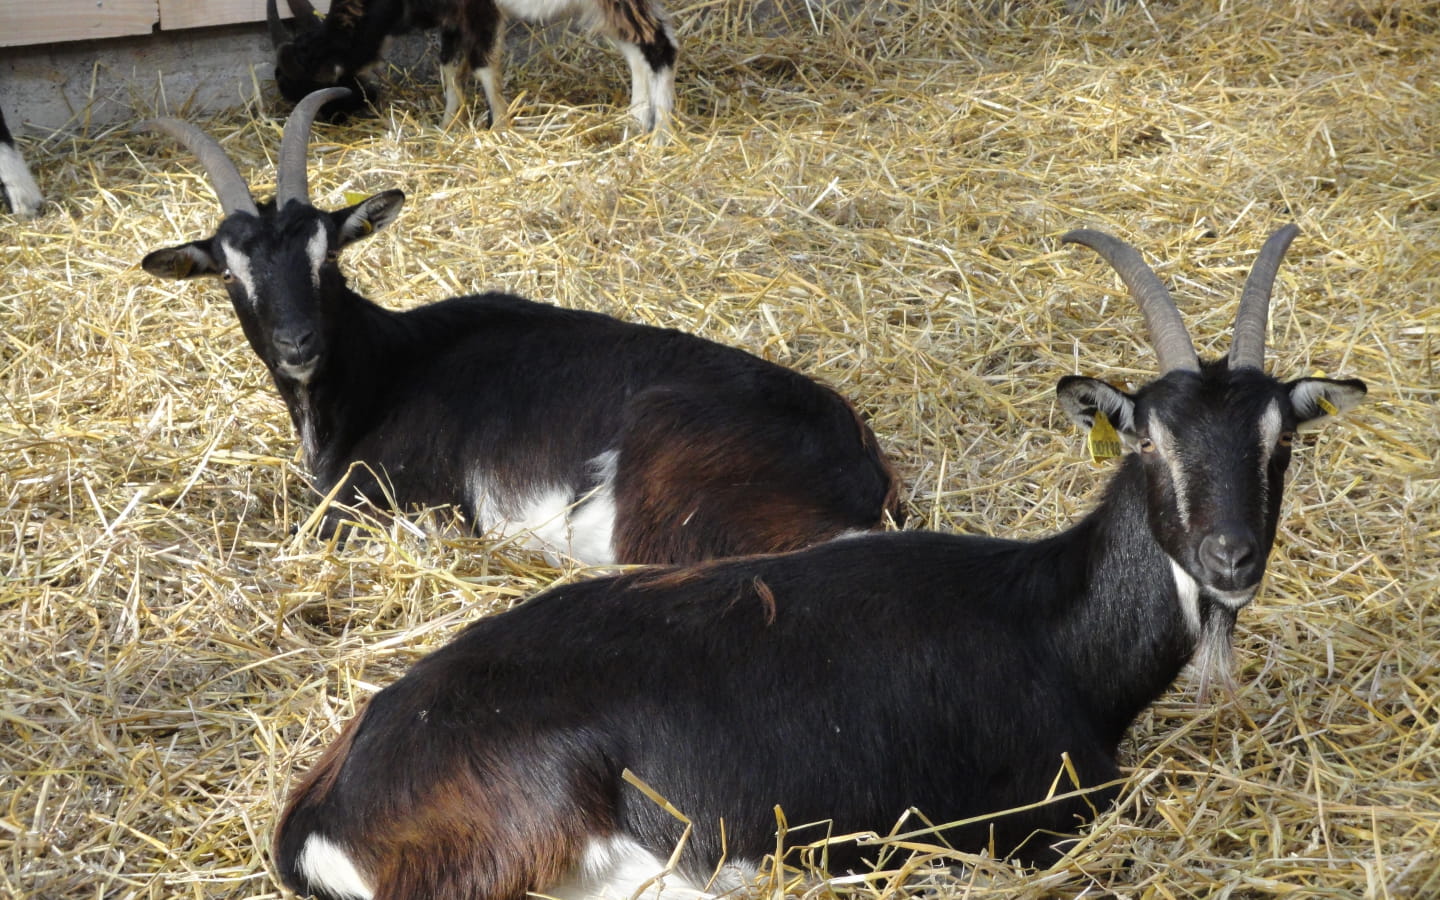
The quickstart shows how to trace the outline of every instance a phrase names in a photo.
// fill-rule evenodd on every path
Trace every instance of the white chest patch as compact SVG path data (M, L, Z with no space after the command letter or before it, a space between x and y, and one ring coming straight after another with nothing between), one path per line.
M627 836L618 836L593 839L586 848L580 864L564 881L540 892L543 896L567 900L708 900L739 889L753 881L756 874L755 865L745 862L729 863L722 867L711 885L697 885L676 872L666 872L665 862Z
M591 460L590 465L599 483L594 489L577 499L572 485L554 485L522 497L499 495L484 470L474 471L468 481L470 509L478 531L493 537L513 540L521 547L542 551L556 564L567 558L586 565L614 565L613 535L615 520L614 480L617 454L610 450Z
M1190 635L1194 638L1200 637L1201 625L1198 600L1200 588L1198 582L1183 569L1172 557L1169 561L1173 576L1175 580L1179 601Z
M319 833L313 833L308 836L302 849L295 861L296 867L312 888L320 888L333 895L358 900L370 900L373 896L373 891L344 850Z

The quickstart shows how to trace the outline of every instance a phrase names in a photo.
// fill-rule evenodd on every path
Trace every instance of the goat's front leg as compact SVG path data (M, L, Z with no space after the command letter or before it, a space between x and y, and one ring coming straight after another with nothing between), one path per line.
M476 58L472 58L476 80L478 80L485 95L490 115L490 126L492 130L500 130L509 127L508 105L503 96L503 55L504 23L497 12L494 18L480 24L475 36Z
M461 36L458 31L451 29L441 29L441 77L445 95L445 109L442 121L446 129L452 127L464 103L465 95L464 83L471 71L469 56L461 47Z
M617 29L611 38L627 61L631 76L631 95L630 114L640 128L653 133L657 141L664 142L674 107L674 83L677 48L667 20L658 6L652 6L637 25L628 31Z

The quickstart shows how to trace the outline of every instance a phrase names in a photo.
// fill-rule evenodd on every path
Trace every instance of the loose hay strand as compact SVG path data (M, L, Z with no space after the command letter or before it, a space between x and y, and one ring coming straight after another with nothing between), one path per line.
M1188 677L1139 720L1121 755L1129 778L1121 799L1052 871L1028 873L984 857L898 837L881 873L776 875L773 890L813 897L1424 897L1440 890L1440 443L1435 356L1440 334L1440 7L1433 3L988 3L915 0L844 9L697 4L675 16L683 38L680 130L663 151L622 138L623 67L584 40L549 42L510 73L516 122L506 134L438 126L438 91L393 71L394 101L378 119L317 128L310 169L315 198L338 207L347 193L402 187L411 201L397 226L346 253L357 288L393 308L496 287L731 342L823 379L858 401L904 474L914 522L978 533L1038 535L1063 527L1092 503L1110 469L1093 466L1050 398L1056 377L1078 371L1136 385L1153 371L1136 312L1103 264L1055 244L1069 227L1104 227L1135 243L1171 287L1203 353L1224 352L1243 275L1267 233L1293 219L1304 229L1279 277L1271 318L1270 367L1286 378L1318 371L1367 379L1371 401L1298 445L1279 537L1261 596L1238 620L1236 696L1202 705ZM6 222L0 254L0 508L0 685L0 895L20 897L278 897L265 847L288 785L366 699L465 624L575 574L462 534L442 509L402 526L386 516L363 519L365 537L340 550L293 532L315 508L286 413L214 284L156 282L137 268L144 252L211 233L219 210L194 161L166 141L116 130L50 140L31 160L52 203L43 219ZM280 121L259 107L198 122L224 144L259 194L269 189Z

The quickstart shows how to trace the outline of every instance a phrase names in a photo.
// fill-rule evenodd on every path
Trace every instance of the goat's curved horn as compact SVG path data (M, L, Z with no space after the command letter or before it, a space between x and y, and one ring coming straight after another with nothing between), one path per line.
M320 26L320 19L313 6L306 0L286 0L295 20L295 27L301 31L311 31Z
M278 11L276 0L267 0L266 7L267 22L269 35L274 49L278 49L283 45L290 42L293 36L290 30L280 18Z
M244 212L254 215L259 213L245 181L234 164L215 140L192 124L171 118L143 120L136 128L165 134L176 139L195 155L205 170L225 214Z
M1232 348L1228 358L1228 365L1231 370L1245 367L1263 369L1265 340L1269 305L1274 282L1280 265L1289 246L1299 232L1298 226L1292 223L1272 234L1262 247L1253 265L1243 290L1233 330Z
M309 137L315 114L329 101L350 95L350 90L342 87L330 87L310 93L297 104L284 128L277 166L276 210L281 210L291 200L308 201L308 182L306 168Z
M1157 356L1161 374L1176 370L1199 372L1199 361L1181 317L1167 289L1132 246L1106 233L1088 229L1078 229L1061 236L1061 242L1082 244L1099 253L1117 272L1141 308Z

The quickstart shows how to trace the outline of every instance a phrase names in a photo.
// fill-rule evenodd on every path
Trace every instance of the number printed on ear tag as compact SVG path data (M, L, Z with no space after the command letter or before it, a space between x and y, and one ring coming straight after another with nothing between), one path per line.
M1092 460L1097 463L1107 459L1123 456L1123 448L1118 433L1103 411L1096 410L1094 421L1087 439L1087 444Z

